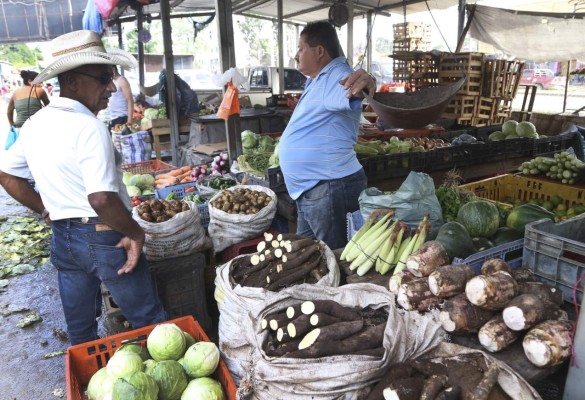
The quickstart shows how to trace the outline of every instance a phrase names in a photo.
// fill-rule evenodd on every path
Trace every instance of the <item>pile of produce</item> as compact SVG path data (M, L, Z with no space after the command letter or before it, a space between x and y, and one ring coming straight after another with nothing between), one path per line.
M228 190L222 190L218 196L214 198L210 205L229 214L255 214L271 203L272 198L264 192L252 190L245 188L239 188L232 191Z
M465 399L474 400L505 399L509 398L498 383L499 370L497 364L493 363L488 367L483 356L477 352L470 354L464 354L448 358L436 359L418 359L402 363L391 365L385 375L375 387L367 398L372 400L387 399L424 399L451 400Z
M183 167L175 169L165 173L159 174L155 176L155 185L156 189L159 189L178 184L183 183L193 182L192 166L183 166Z
M315 283L328 274L327 262L321 246L318 242L291 234L282 234L274 235L268 232L264 234L264 240L257 245L257 253L238 258L232 262L230 274L235 283L244 286L263 288L272 291L279 291L287 287L303 283Z
M215 191L226 189L237 185L237 183L234 179L227 177L219 175L211 175L207 177L199 179L197 183L198 186L203 186L207 188L213 189Z
M539 135L536 130L536 127L531 123L527 121L518 122L514 120L506 120L502 126L502 131L495 131L489 135L488 140L495 141L507 139L515 139L524 137L527 138L538 139Z
M177 214L181 212L190 210L189 204L187 202L180 200L174 200L168 201L164 199L155 199L151 200L147 200L138 205L137 207L138 214L142 220L149 222L158 223L167 221Z
M155 183L155 179L152 175L148 174L133 174L130 172L125 171L123 174L123 181L126 186L127 191L129 196L133 197L138 196L155 195L154 187Z
M388 314L385 310L361 309L345 307L332 300L316 300L299 303L268 316L261 321L262 328L269 330L268 340L263 344L263 349L267 355L272 357L307 358L316 358L339 355L367 355L381 358L384 353L383 340Z
M158 119L166 119L167 117L166 107L163 105L158 108L158 109L154 107L144 109L144 116L142 120L141 121L142 124L147 123L151 120Z
M127 135L135 133L142 130L140 124L136 123L126 123L124 124L117 124L111 128L111 131L116 134Z
M98 370L92 377L87 388L88 400L99 400L103 399L122 400L134 399L149 400L165 399L170 400L224 400L225 396L221 383L210 377L215 372L220 360L220 352L213 342L196 341L189 333L185 332L175 324L165 323L156 326L146 340L146 348L138 343L125 344L118 349L109 360L106 366Z
M576 182L582 181L585 175L585 163L580 160L574 155L564 151L559 153L554 154L553 158L545 157L537 157L532 160L522 163L518 170L526 175L543 175L552 179L559 180L565 184L573 184Z
M348 268L352 271L357 270L358 276L364 276L374 265L376 271L383 275L393 269L395 275L405 268L405 263L408 256L422 246L430 228L429 218L428 214L421 220L417 229L413 233L408 225L398 220L391 220L394 210L375 210L352 239L348 242L341 255L340 260L352 262ZM376 222L383 212L385 214Z
M264 177L266 169L279 166L278 148L279 138L274 139L268 135L258 135L248 129L241 133L243 154L239 156L237 160L240 171L251 173L260 177Z
M354 150L359 158L388 154L395 154L411 152L420 152L429 151L438 148L449 146L450 144L441 139L429 138L410 138L402 140L395 136L393 136L388 141L374 140L369 141L365 140L361 140L356 144L354 146Z
M450 222L456 220L459 209L463 204L475 199L475 195L468 191L460 188L462 179L457 170L451 170L446 173L444 181L440 186L436 188L435 193L441 206L443 218L444 222Z

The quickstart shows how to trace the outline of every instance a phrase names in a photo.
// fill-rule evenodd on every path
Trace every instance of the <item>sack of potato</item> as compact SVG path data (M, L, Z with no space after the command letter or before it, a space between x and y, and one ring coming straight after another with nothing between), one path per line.
M221 191L211 198L209 205L210 223L208 229L209 234L213 242L215 252L221 251L234 244L259 236L269 228L275 216L277 199L275 194L271 189L256 185L239 185Z

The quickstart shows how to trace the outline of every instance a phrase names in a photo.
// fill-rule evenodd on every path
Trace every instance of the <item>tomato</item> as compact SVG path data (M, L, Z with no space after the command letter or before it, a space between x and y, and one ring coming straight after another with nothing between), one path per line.
M135 196L131 198L131 203L133 207L134 207L141 204L142 202L138 196Z

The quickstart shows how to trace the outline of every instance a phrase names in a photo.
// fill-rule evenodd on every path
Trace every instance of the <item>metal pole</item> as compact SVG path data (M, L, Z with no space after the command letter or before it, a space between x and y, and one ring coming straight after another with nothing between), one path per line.
M466 1L464 0L459 0L458 9L458 35L457 39L459 40L461 37L463 33L465 18L465 7Z
M138 40L137 46L138 52L138 68L139 84L144 87L145 78L144 63L145 65L144 54L144 46L142 42ZM143 28L143 16L142 7L138 7L136 14L137 26L138 31L141 31Z
M162 28L164 51L164 55L166 74L166 89L167 111L170 121L170 133L172 161L173 165L178 165L178 151L177 153L179 138L179 118L176 100L175 86L174 65L172 49L172 28L170 22L170 9L169 0L160 0L160 7Z
M366 69L367 69L369 73L371 69L372 55L372 33L373 29L372 22L372 13L370 10L367 14L367 40L366 49L368 49L366 56Z
M353 44L353 33L354 11L354 0L348 0L347 3L349 18L348 16L347 31L347 54L346 56L348 64L352 69L354 66L353 55L354 51Z
M232 6L230 1L216 0L216 8L220 45L220 62L221 70L225 71L232 67L236 67L232 13ZM241 139L240 135L241 131L240 118L239 114L233 114L225 121L226 133L226 138L229 157L231 161L235 160L238 155L242 154Z
M279 72L279 94L284 94L285 85L284 72L284 49L283 36L284 38L283 29L283 0L277 0L277 14L278 22L277 20L278 32L278 46L279 56L278 60Z

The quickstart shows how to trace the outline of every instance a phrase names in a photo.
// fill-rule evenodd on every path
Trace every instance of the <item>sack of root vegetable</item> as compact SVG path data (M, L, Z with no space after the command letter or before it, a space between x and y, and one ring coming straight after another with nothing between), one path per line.
M220 314L219 325L219 341L229 368L236 383L244 376L243 364L250 360L253 335L250 329L246 328L251 326L248 316L250 310L257 307L263 307L267 301L279 291L303 283L313 284L303 286L335 287L339 285L340 275L333 252L323 243L288 234L273 235L266 233L263 241L258 244L259 253L239 256L217 269L215 297Z
M189 201L177 200L170 201L155 199L146 201L133 209L132 215L145 232L144 252L149 261L156 261L190 254L210 248L210 242L201 223L199 212L195 203Z
M210 223L208 229L209 234L213 242L215 252L221 251L234 244L259 236L269 228L275 215L277 199L275 193L270 189L262 186L248 185L250 186L241 185L222 190L210 199L209 205Z

